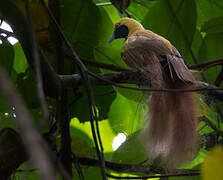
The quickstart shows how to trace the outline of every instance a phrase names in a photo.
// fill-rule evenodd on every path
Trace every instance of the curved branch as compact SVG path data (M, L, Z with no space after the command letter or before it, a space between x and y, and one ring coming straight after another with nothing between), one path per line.
M190 64L189 69L201 70L205 70L211 67L213 67L219 65L223 65L223 59L218 59L216 60L215 60L203 63L191 65Z

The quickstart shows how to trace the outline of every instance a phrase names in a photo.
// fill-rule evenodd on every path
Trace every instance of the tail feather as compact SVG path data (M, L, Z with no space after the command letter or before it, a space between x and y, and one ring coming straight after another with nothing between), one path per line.
M194 92L179 92L181 93L173 92L153 92L150 101L149 105L148 118L148 126L144 130L144 138L146 138L147 146L151 160L161 157L164 163L168 167L176 167L180 165L193 158L194 154L196 153L198 136L197 133L197 123L195 101ZM186 84L182 82L178 82L180 83L169 84L167 88L182 89L190 89L191 85Z

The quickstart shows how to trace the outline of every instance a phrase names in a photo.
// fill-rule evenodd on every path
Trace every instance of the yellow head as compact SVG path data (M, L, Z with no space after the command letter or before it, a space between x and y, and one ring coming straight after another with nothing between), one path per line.
M142 25L140 23L133 19L129 18L123 18L115 24L114 32L109 41L110 44L114 39L123 38L127 39L131 34L138 30L140 30L144 29Z

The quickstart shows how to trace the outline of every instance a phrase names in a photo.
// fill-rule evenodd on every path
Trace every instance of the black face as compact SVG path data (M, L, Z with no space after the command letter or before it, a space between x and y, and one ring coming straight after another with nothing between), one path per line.
M123 25L116 27L114 33L114 39L123 38L127 38L129 31L128 32L128 27L124 25Z

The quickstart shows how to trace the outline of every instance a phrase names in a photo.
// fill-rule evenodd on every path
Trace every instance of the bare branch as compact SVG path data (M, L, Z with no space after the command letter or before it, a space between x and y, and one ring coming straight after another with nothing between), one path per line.
M190 65L189 68L192 69L201 70L205 70L212 67L219 65L223 65L223 59L216 59L218 60L214 60L207 62L198 64Z
M113 85L121 88L125 88L133 90L146 91L155 91L176 92L195 92L204 93L209 96L218 100L223 101L223 88L219 88L213 85L204 82L198 81L197 81L195 86L194 89L185 90L169 89L163 89L143 88L132 87L121 85L118 83L127 84L135 84L143 86L148 86L150 82L146 79L139 73L135 72L112 73L108 74L96 74L89 72L91 76L91 81L92 85ZM81 84L81 79L79 75L77 74L73 74L75 75L60 75L60 78L63 86L70 87L76 87L76 86Z

